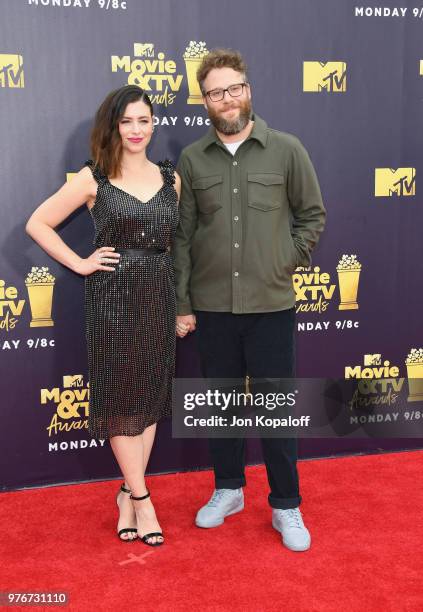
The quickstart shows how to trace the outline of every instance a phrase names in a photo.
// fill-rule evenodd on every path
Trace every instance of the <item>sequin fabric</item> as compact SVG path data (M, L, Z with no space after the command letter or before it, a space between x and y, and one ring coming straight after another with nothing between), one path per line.
M85 305L90 394L88 427L91 437L104 439L119 435L134 436L142 433L146 427L171 414L172 382L174 372L176 303L174 285L174 275L170 251L162 253L136 256L122 254L119 264L105 264L115 266L115 271L97 271L85 278ZM89 160L85 165L89 166L98 185L95 203L90 211L95 227L94 247L113 246L117 249L167 248L171 246L178 222L177 194L174 188L174 166L168 161L158 163L164 182L160 190L146 203L110 183L107 177Z

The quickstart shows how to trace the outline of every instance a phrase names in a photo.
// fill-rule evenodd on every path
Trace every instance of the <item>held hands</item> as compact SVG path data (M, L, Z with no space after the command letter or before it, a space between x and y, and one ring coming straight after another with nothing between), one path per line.
M176 318L176 335L181 338L185 337L188 333L194 331L196 328L196 319L195 315L178 315Z
M75 269L76 272L84 276L87 276L99 270L106 271L115 271L115 267L108 266L104 264L115 264L119 263L120 253L114 253L115 247L102 247L98 249L87 258L81 260Z

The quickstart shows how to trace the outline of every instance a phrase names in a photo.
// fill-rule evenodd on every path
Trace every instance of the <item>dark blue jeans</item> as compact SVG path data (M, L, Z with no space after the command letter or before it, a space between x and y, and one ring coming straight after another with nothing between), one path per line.
M268 378L289 378L295 376L295 308L287 310L267 313L249 314L234 314L227 312L216 312L196 311L197 323L197 337L203 376L207 378L243 378L247 375L253 379ZM297 440L293 438L262 438L261 443L270 489L268 500L271 507L282 509L294 508L301 504L297 467ZM215 475L215 488L224 488L235 489L245 485L245 439L210 439L209 444Z

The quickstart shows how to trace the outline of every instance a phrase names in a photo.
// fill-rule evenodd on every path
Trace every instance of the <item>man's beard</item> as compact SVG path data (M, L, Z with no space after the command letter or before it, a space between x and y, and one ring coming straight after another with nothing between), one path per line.
M208 110L209 117L211 122L217 131L226 135L232 135L237 134L243 130L248 124L251 118L252 112L251 101L248 99L240 103L239 110L239 115L237 119L231 120L226 119L209 107Z

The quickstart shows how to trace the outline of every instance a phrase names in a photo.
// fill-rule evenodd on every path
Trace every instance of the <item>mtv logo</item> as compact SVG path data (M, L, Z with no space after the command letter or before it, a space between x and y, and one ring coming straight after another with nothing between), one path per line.
M375 197L400 196L415 196L415 184L416 172L415 168L400 168L396 169L388 168L375 168Z
M364 356L364 365L367 366L376 366L381 365L381 354L367 354L365 355Z
M331 62L303 61L303 92L320 92L324 90L328 92L346 92L346 62Z
M63 377L63 388L82 387L83 385L83 375L76 375L72 376L68 375Z
M154 57L154 44L152 43L134 43L134 56L139 57Z
M21 55L6 54L0 54L0 87L15 88L24 88L23 59Z

